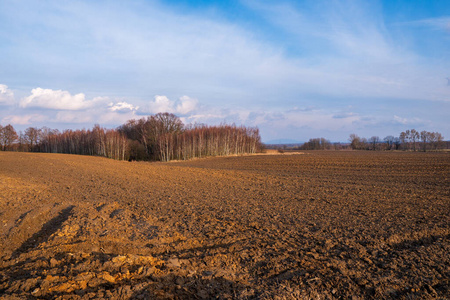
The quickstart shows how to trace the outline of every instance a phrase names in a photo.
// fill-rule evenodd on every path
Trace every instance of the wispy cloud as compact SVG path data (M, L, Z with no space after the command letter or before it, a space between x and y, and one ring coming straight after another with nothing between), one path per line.
M280 93L300 96L313 94L335 96L365 97L375 95L383 97L441 100L445 98L436 81L418 84L424 78L439 76L434 69L418 63L414 54L395 42L384 26L380 8L373 4L351 1L310 4L304 12L291 2L247 2L249 8L260 14L286 38L278 45L267 39L257 39L250 30L223 21L211 20L207 16L175 14L163 5L145 5L139 2L124 6L114 2L107 12L94 2L72 3L66 6L54 5L55 15L45 11L45 18L28 10L27 16L52 34L52 48L48 47L50 35L43 35L44 41L29 38L25 32L17 32L18 47L33 48L39 55L28 57L33 68L50 75L56 72L56 68L67 68L71 77L75 76L80 83L90 89L102 87L110 93L121 93L133 97L159 94L182 95L188 93L212 104L218 92L232 104L241 104L243 95L249 105L258 103L263 96L267 102L275 103ZM67 51L78 59L67 61ZM286 52L293 47L293 55ZM411 74L423 74L416 78ZM140 106L144 103L133 103Z
M450 17L446 16L447 17L430 18L412 21L406 22L402 22L396 23L400 25L414 26L427 27L431 28L435 30L442 30L446 31L450 34Z
M338 113L333 115L333 118L336 119L354 118L358 115L352 112L341 112L343 113Z
M401 116L394 115L392 121L394 123L395 123L408 126L413 126L422 125L428 123L432 123L429 121L427 121L417 117L410 118L400 117Z
M310 2L304 13L291 2L272 3L253 1L247 1L248 5L264 15L268 21L290 36L299 53L306 53L303 60L301 54L293 62L295 67L293 73L297 81L297 93L320 94L329 97L373 97L449 101L449 91L443 88L445 84L441 79L446 77L446 69L440 64L423 64L423 59L411 49L401 43L387 29L382 16L382 8L373 2L344 1L340 2ZM422 21L426 23L442 26L446 19ZM443 65L450 66L448 62Z

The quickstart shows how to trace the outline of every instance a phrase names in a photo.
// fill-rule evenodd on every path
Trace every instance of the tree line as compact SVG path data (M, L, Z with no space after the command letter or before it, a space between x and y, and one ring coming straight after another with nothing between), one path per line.
M411 129L400 133L399 137L396 137L389 135L382 139L377 136L373 136L368 139L352 133L349 138L349 144L341 143L332 143L328 140L324 138L312 138L307 142L303 143L302 145L289 147L285 144L281 149L279 144L275 149L284 150L343 150L347 149L360 150L393 150L424 151L444 149L450 147L450 142L444 141L444 138L441 133L424 131L419 132L415 129Z
M355 134L351 134L349 138L350 147L355 150L411 150L416 151L420 150L423 151L443 149L445 146L444 138L440 132L429 132L424 130L420 132L414 129L410 129L400 133L399 137L395 137L391 135L387 136L382 140L377 136L373 136L368 139L362 138Z
M156 160L160 161L181 160L211 156L231 155L236 154L255 153L261 149L262 145L258 128L223 124L218 126L196 125L185 125L175 114L165 113L158 114L135 120L130 120L115 129L106 129L97 124L91 129L58 131L57 129L29 127L23 132L17 133L11 125L0 126L0 143L2 151L21 151L74 154L102 156L120 160Z

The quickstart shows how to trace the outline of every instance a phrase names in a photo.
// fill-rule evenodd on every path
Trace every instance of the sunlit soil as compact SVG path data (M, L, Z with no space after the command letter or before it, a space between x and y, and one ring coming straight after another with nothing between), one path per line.
M143 299L162 298L227 299L268 298L288 299L305 298L392 298L401 299L448 298L450 282L450 153L438 152L431 153L350 151L344 152L307 151L295 154L210 158L184 162L157 163L116 161L104 158L68 155L0 152L0 298L41 299L87 299L96 298Z

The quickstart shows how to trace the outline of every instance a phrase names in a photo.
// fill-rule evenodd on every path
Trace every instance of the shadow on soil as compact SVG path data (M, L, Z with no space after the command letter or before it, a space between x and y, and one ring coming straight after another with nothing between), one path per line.
M422 239L414 240L408 240L397 243L392 246L395 250L410 250L418 248L422 246L429 246L435 243L440 239L445 240L446 240L450 239L450 235L431 235L431 236L420 238Z
M72 213L72 211L75 206L70 206L60 211L58 215L44 224L40 230L34 234L24 242L23 242L21 246L14 251L11 258L17 258L20 254L28 252L31 249L35 247L39 244L47 241L49 237L59 229L60 229L62 224L67 220Z

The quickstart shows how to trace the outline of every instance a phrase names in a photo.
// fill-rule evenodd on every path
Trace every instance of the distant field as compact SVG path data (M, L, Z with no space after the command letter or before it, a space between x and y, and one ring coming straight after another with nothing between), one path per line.
M385 298L415 299L450 298L450 152L409 152L307 151L302 154L222 157L170 163L126 162L94 157L54 154L0 152L0 298L41 299L140 298L219 299L276 298L282 299L311 298L349 298L353 296L376 299Z

